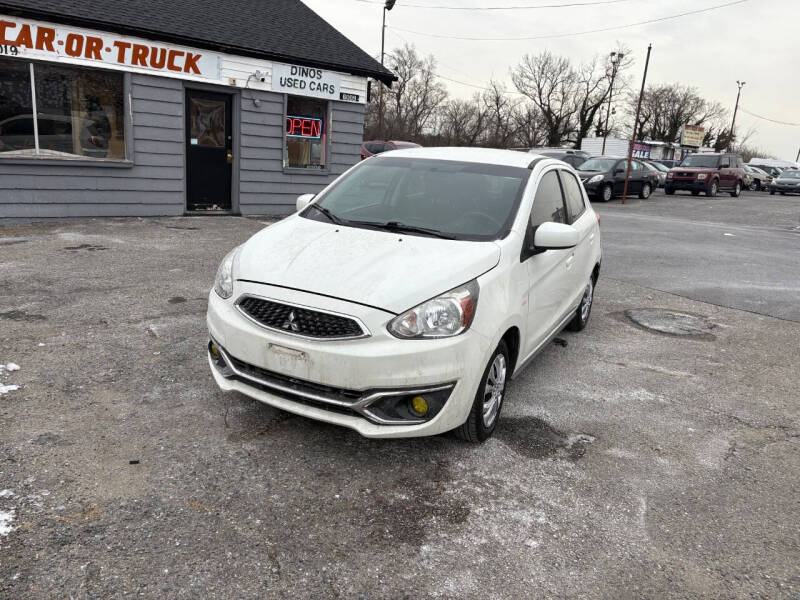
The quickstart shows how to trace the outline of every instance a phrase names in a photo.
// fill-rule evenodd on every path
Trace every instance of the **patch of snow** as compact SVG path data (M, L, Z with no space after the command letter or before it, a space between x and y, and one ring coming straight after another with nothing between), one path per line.
M0 498L9 497L14 496L15 495L13 491L9 489L3 489L5 490L0 490Z
M38 343L38 347L43 347L46 345L43 343Z
M0 385L0 396L1 396L7 393L15 391L19 389L19 385Z
M5 365L5 369L9 371L16 371L20 370L20 366L13 362L10 362Z
M6 536L15 529L11 524L14 519L15 510L12 509L8 511L0 511L0 536Z

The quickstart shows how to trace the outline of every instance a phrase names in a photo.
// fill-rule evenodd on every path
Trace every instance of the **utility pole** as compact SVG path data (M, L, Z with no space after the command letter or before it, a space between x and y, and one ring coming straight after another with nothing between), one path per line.
M734 135L734 130L741 92L742 88L745 86L746 82L737 80L738 90L734 113L733 114L733 118L730 130L727 151L730 152L733 143Z
M795 163L800 162L800 150L798 150L798 153L796 159Z
M384 65L385 49L386 13L394 8L397 0L385 0L382 15L381 44L381 56L380 63L382 67ZM384 84L379 81L379 126L378 135L379 139L383 139L383 122L384 118L383 91Z
M638 101L632 136L629 149L626 172L625 180L623 189L622 204L624 204L626 200L628 186L630 174L632 157L637 135L641 108L648 70L652 46L652 44L649 44L647 53L647 57L643 76L641 89Z
M605 122L603 142L601 155L605 155L606 143L608 135L608 128L612 106L613 87L618 68L621 62L624 57L623 53L612 52L610 55L610 60L612 67L607 114Z

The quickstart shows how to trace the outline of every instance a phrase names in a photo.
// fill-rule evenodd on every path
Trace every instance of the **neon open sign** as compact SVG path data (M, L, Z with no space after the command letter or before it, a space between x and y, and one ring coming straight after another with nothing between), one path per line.
M315 139L320 139L322 132L322 119L294 116L286 116L286 133L287 137L291 137Z

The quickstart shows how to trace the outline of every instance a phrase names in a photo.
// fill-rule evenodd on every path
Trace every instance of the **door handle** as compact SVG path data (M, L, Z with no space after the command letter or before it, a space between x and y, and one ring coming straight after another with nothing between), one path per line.
M228 150L226 154L226 160L228 164L232 164L233 160L233 155L231 150Z

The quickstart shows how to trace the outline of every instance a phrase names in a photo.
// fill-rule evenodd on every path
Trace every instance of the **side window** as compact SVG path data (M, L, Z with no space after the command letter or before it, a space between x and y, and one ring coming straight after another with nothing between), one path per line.
M567 208L568 222L570 224L574 223L585 211L585 205L583 196L580 185L576 178L570 173L566 171L560 171L560 176Z
M391 151L395 149L393 145L389 143L385 143L383 146L382 151L386 152L387 151Z
M721 156L719 163L719 167L725 168L729 168L730 166L730 160L728 156L723 156L722 158Z
M535 195L531 217L531 225L536 228L543 223L548 222L566 223L564 203L561 189L556 171L546 172L539 184Z
M634 171L638 171L642 169L642 168L641 164L636 161L631 161L631 170Z

